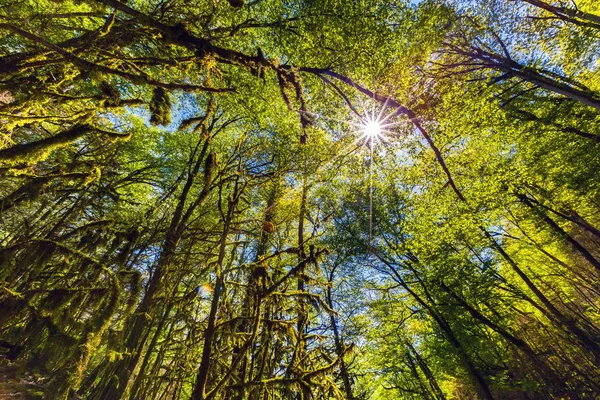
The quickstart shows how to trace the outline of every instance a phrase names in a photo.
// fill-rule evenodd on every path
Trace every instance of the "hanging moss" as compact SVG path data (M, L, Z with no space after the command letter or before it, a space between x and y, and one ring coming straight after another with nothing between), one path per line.
M105 103L108 106L119 106L121 101L121 97L119 92L116 88L105 81L102 81L99 86L100 91L104 96L106 98Z
M67 289L57 289L55 290L51 290L47 292L45 297L40 303L40 309L47 311L55 312L56 311L69 303L75 293L74 291Z
M149 107L151 114L150 122L154 125L161 125L165 126L170 124L171 120L171 101L168 92L164 89L160 87L156 87L153 92L152 100L149 105Z
M123 315L131 315L132 311L133 311L137 301L139 300L139 296L141 292L142 286L142 274L136 270L131 270L131 277L129 283L130 288L129 292L130 292L129 296L126 302L126 306L124 312L123 310Z
M43 175L42 177L36 177L27 182L7 196L1 199L0 200L0 212L4 212L10 209L14 206L23 201L31 201L36 199L44 190L52 178Z
M116 259L116 263L119 265L124 266L131 252L131 249L137 240L139 236L139 231L135 228L131 228L128 232L124 233L120 232L117 236L118 240L118 244L124 243L123 247L118 253ZM121 235L125 236L124 241Z
M217 160L216 159L216 155L214 152L210 152L206 158L205 160L204 173L204 188L208 188L212 180L213 172L214 172L214 168L216 165Z
M229 3L231 7L236 8L240 8L244 6L245 5L245 1L243 0L229 0Z
M91 320L84 335L84 339L78 348L77 363L73 367L70 372L66 387L65 394L70 390L76 391L80 385L91 356L96 350L100 344L102 338L109 326L111 319L117 310L121 296L121 283L114 277L111 278L111 288L109 296L105 296L104 301L100 304L98 316Z

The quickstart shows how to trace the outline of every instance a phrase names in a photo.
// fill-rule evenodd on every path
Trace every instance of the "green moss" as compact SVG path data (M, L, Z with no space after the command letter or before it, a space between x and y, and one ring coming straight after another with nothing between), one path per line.
M4 149L0 150L0 163L11 165L15 165L20 163L33 164L44 160L54 151L60 148L68 145L80 138L92 129L89 125L78 125L77 126L53 136L29 143L20 144Z
M160 87L156 87L153 92L153 96L151 101L149 107L151 114L150 122L154 125L169 125L171 121L171 101L168 92L164 89Z

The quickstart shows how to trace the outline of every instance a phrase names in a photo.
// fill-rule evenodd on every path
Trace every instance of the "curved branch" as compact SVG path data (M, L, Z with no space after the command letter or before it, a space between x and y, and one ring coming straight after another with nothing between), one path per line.
M354 88L364 94L379 102L390 106L396 108L396 113L405 115L415 127L426 141L435 154L436 158L448 180L448 184L453 190L461 201L466 201L463 195L457 187L447 166L439 149L435 144L427 131L423 126L417 115L409 108L403 105L396 100L372 91L356 83L353 79L328 69L306 68L299 68L300 71L314 74L318 76L327 75L335 78Z

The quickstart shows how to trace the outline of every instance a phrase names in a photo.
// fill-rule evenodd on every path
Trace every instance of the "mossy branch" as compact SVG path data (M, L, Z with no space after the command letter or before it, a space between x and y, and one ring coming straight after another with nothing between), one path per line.
M68 145L80 138L94 128L88 125L78 125L68 130L53 136L29 143L20 144L4 149L0 150L0 163L4 163L10 165L14 165L20 163L26 163L31 164L45 160L54 150Z

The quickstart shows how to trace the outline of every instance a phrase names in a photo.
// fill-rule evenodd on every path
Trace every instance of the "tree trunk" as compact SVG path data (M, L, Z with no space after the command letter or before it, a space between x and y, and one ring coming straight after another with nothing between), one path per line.
M339 332L336 319L334 314L330 312L330 322L332 329L334 338L334 342L337 356L340 358L340 372L347 400L354 400L354 396L352 390L352 383L344 358L344 347L343 340ZM334 309L332 289L333 280L335 271L335 267L333 267L329 277L329 283L326 296L328 305L332 310Z
M494 398L488 384L480 372L474 364L458 339L449 324L442 315L437 312L434 308L409 287L393 265L379 255L377 256L384 264L388 266L398 282L427 312L431 316L442 331L445 337L455 350L457 354L470 376L480 395L487 400L493 400Z
M600 272L600 262L580 243L574 238L566 232L553 220L547 215L532 204L528 197L522 194L517 194L517 196L521 202L529 208L547 224L557 236L566 241L571 245L573 249L586 259L596 270Z
M228 201L228 207L219 244L219 252L215 272L216 278L207 325L204 335L203 347L201 359L191 400L204 400L206 395L206 387L210 370L210 362L213 339L215 335L215 328L219 302L224 289L223 263L225 258L226 247L231 225L242 190L240 189L239 174L235 184L233 193Z

